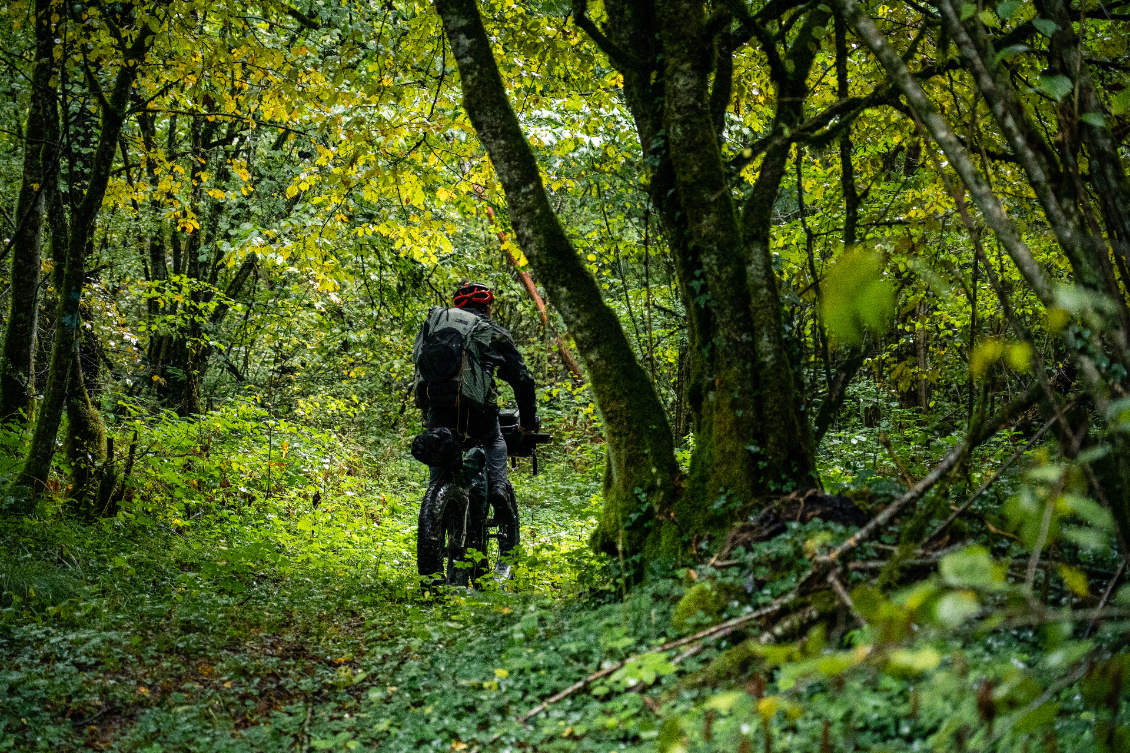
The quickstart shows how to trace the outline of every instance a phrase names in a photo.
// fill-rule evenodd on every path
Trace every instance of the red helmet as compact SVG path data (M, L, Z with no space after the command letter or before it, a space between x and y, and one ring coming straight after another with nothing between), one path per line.
M467 281L463 283L454 294L453 299L454 305L459 308L463 308L470 304L485 306L493 302L494 298L493 292L487 286L480 283Z

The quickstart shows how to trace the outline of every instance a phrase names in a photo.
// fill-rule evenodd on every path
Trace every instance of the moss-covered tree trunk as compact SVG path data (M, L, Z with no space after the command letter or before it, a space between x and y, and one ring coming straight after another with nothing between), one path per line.
M68 501L73 513L85 520L93 520L101 515L113 490L113 466L108 461L106 430L100 414L91 401L78 348L73 353L66 399L67 427L64 448L71 466Z
M10 304L0 349L0 422L31 420L35 395L35 358L38 323L38 295L41 264L41 242L46 211L46 198L57 168L58 132L57 98L52 78L56 70L53 54L54 33L51 21L52 7L50 0L35 0L36 59L31 78L30 104L24 132L23 173L14 220L16 225L11 242Z
M115 76L112 89L103 96L101 111L101 127L85 192L68 225L59 196L48 199L55 208L51 213L52 242L57 264L62 261L63 269L57 291L56 330L46 388L26 459L16 484L39 492L43 490L49 477L56 439L68 393L68 379L75 356L80 304L85 273L85 255L91 242L118 148L118 140L127 117L131 91L154 34L148 19L142 19L132 41L123 51L123 63Z
M573 332L591 374L594 393L605 419L609 450L604 517L594 539L598 547L651 558L679 552L729 527L735 510L765 495L818 486L809 416L793 360L770 248L770 220L790 154L791 134L802 121L807 77L831 15L824 5L805 9L783 58L771 33L762 40L778 92L774 127L748 200L738 203L733 174L723 157L724 115L730 100L733 49L753 32L731 31L732 19L718 14L708 20L703 6L690 0L607 0L607 37L586 15L586 3L574 4L574 19L595 39L624 76L624 91L651 174L650 185L674 258L688 317L690 369L685 389L696 438L689 479L678 483L665 416L654 389L634 357L623 332L549 207L531 150L510 107L474 0L441 0L437 3L462 79L465 106L503 184L518 239ZM765 30L747 17L743 24Z
M692 367L686 395L695 417L695 452L679 517L706 533L726 521L727 504L714 504L721 496L739 503L764 494L817 485L809 420L789 352L778 285L769 248L770 219L789 156L789 134L801 120L807 91L805 80L818 46L813 32L828 22L828 12L818 9L808 12L782 60L773 39L766 43L778 101L773 132L750 196L740 207L734 198L733 174L722 157L723 114L730 101L731 53L742 37L736 33L720 33L730 22L709 21L701 4L679 1L609 0L608 40L602 45L624 75L624 91L642 144L656 167L651 177L652 197L661 210L665 234L676 256L681 291L688 311ZM577 6L578 20L598 39L600 34Z

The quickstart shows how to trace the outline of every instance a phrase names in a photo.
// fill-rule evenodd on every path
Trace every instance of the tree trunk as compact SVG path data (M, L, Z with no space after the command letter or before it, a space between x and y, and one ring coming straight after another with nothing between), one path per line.
M463 86L463 103L505 191L513 227L520 245L573 335L590 377L593 391L604 420L608 446L603 515L594 536L594 545L629 558L638 553L650 557L677 546L667 535L668 526L652 524L654 520L667 520L676 497L675 480L677 469L666 414L651 382L637 360L614 312L602 300L599 285L584 265L550 206L533 153L512 110L474 0L439 0L436 5L457 63Z
M67 418L67 436L64 447L71 465L70 488L68 498L71 509L81 519L94 520L101 514L106 501L101 492L108 485L104 483L106 472L112 470L107 463L107 437L105 427L99 413L92 403L85 382L78 346L73 351L66 402Z
M24 134L24 155L23 176L15 214L16 229L11 240L11 294L9 311L0 352L0 422L31 420L35 397L35 359L38 319L38 300L41 260L41 240L46 208L46 198L57 171L58 151L58 121L56 92L51 80L55 72L53 26L51 22L52 4L49 0L35 0L36 60L31 79L30 107Z
M115 77L113 87L103 101L99 139L92 160L88 184L67 230L60 196L49 198L55 208L52 213L53 250L66 253L55 255L56 263L64 262L57 295L56 329L45 395L22 471L15 485L30 488L37 494L43 491L49 478L58 430L67 394L67 383L74 357L80 305L85 272L84 266L86 250L93 237L97 219L111 174L120 134L126 119L131 90L155 33L147 19L141 19L133 42L125 49L123 63Z
M777 60L774 77L779 103L773 132L781 137L766 153L752 195L740 212L734 204L719 144L718 111L719 87L728 88L726 59L733 53L727 45L715 55L703 7L686 1L615 0L606 4L609 15L607 48L630 51L630 62L621 65L626 99L635 121L641 144L658 165L651 179L652 194L673 251L688 318L689 351L692 361L686 394L694 417L695 447L681 517L685 528L705 532L725 522L726 505L713 503L721 496L739 501L779 491L818 486L810 430L798 378L787 345L778 282L773 271L769 248L770 220L789 154L789 140L782 135L799 123L807 91L805 80L818 46L812 30L828 21L828 13L818 9L807 14L785 62ZM714 91L709 88L713 65Z

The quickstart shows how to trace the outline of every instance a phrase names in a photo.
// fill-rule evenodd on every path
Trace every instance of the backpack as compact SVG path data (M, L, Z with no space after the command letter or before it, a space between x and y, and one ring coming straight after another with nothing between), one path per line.
M487 321L470 312L455 308L434 307L429 312L413 347L416 405L422 409L435 408L466 408L479 411L490 405L494 396L492 373L485 358L492 339L492 329Z

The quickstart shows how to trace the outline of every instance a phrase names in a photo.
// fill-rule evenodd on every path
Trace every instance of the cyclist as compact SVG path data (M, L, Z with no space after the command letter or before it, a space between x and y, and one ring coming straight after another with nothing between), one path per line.
M495 295L487 285L468 281L460 285L453 295L453 308L434 307L430 310L414 344L413 356L416 366L416 404L424 412L424 423L428 429L447 428L483 447L487 460L487 496L497 524L512 524L517 531L518 511L513 506L507 466L507 447L500 429L495 374L512 387L518 407L520 427L535 433L540 427L535 398L535 384L510 334L489 318ZM516 542L500 541L500 555L495 572L503 579L509 576L510 564L504 558ZM432 465L430 469L429 487L436 482L443 469Z

